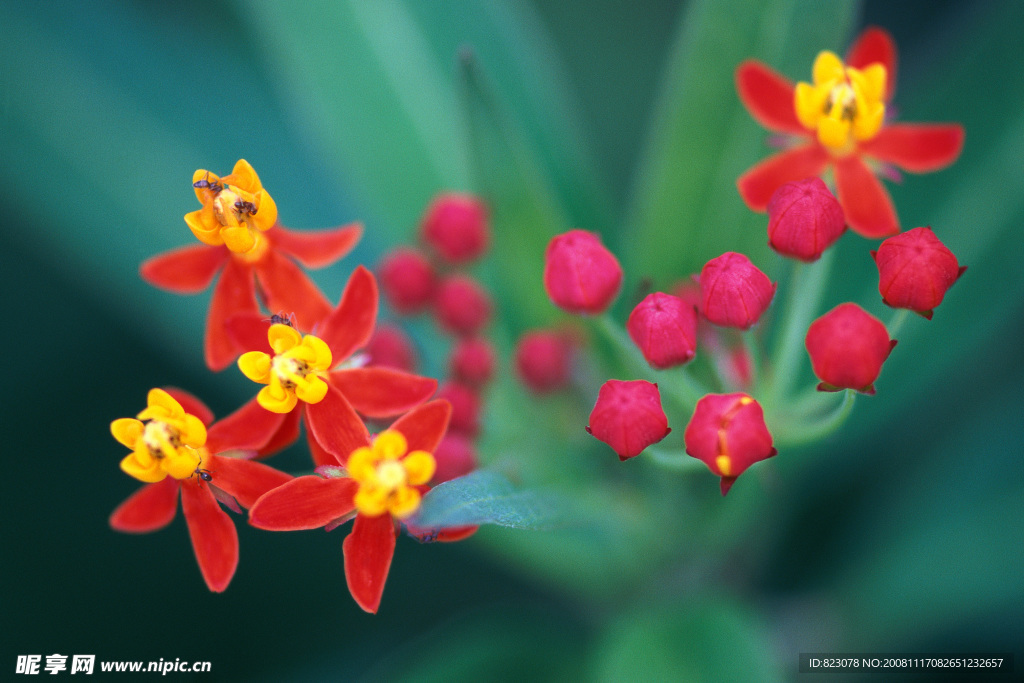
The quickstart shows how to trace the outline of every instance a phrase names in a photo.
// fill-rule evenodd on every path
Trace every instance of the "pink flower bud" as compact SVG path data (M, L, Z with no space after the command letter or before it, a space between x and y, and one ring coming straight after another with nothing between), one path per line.
M494 349L490 342L482 338L463 338L457 342L450 357L450 373L454 378L473 386L480 386L488 383L493 376L496 362L496 357Z
M408 336L399 328L391 325L379 325L367 345L365 351L370 365L388 367L412 373L416 366L416 354L412 343Z
M820 178L813 177L784 184L775 191L767 206L769 218L768 231L770 247L780 254L808 262L814 261L846 231L845 217L841 206Z
M813 322L808 329L805 341L815 375L822 381L817 388L822 391L835 391L846 388L869 394L876 393L873 384L896 341L891 341L883 323L853 303L844 303L836 307Z
M702 302L702 312L709 321L717 325L746 330L755 323L769 306L775 293L776 285L743 254L728 252L705 263L700 275Z
M490 297L479 283L470 276L458 274L450 276L441 281L437 289L435 300L435 313L441 327L446 331L457 336L472 336L478 334L489 322L492 307Z
M589 418L588 433L611 446L623 461L639 454L647 447L662 440L671 430L661 404L657 385L643 380L624 381L608 380L600 389L598 398Z
M451 264L463 264L473 261L484 254L489 246L490 234L486 207L479 199L469 194L446 193L437 196L428 208L421 225L421 238L443 259Z
M434 269L424 255L414 249L406 247L399 247L389 253L378 266L378 278L385 298L396 312L407 315L419 312L429 304L433 296L435 288L435 276Z
M954 254L937 238L929 227L919 227L886 239L872 255L879 270L879 290L886 305L896 308L910 309L930 320L935 307L941 303L946 292L966 270L966 266L960 267Z
M461 434L448 433L433 452L436 463L436 469L431 484L436 485L467 474L474 470L477 464L475 449L471 439Z
M622 270L615 256L604 247L596 234L582 230L572 230L552 239L548 245L545 256L544 284L547 294L555 305L570 313L585 314L598 314L606 310L618 294L622 279Z
M572 344L563 333L547 330L534 330L521 335L515 351L515 365L519 378L527 388L538 394L546 394L560 390L568 385L571 373Z
M449 424L449 433L457 433L470 437L475 437L480 430L480 423L481 401L476 391L461 382L451 381L445 383L439 388L436 397L451 402L452 412Z
M652 367L663 369L683 364L692 360L696 352L697 316L695 308L677 297L656 291L644 298L631 312L626 325L629 335Z
M764 413L759 403L745 393L707 394L699 400L684 434L686 453L704 462L715 475L721 477L721 488L723 496L727 493L738 476L755 463L773 456L777 453L764 420Z

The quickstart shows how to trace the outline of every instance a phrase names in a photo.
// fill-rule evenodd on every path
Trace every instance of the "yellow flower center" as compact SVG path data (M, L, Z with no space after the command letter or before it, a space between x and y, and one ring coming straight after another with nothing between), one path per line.
M377 516L387 513L398 519L408 518L419 508L421 497L420 491L416 487L428 483L433 476L436 468L436 462L432 454L421 450L407 452L409 446L403 434L393 430L386 430L377 436L370 447L359 448L350 455L346 466L350 476L360 485L353 501L359 513L370 516Z
M152 389L149 394L147 408L138 414L137 419L124 418L116 420L111 424L111 431L116 440L134 451L122 460L121 467L126 473L144 482L151 483L160 481L169 475L177 479L183 479L193 476L205 457L206 428L200 419L186 412L175 399L161 389Z
M239 357L238 364L245 377L267 386L261 389L257 397L259 404L271 412L285 413L290 412L300 400L309 403L317 403L325 397L328 390L326 378L332 364L332 354L327 344L314 335L303 335L289 325L277 323L270 326L268 333L269 344L275 352L273 356L259 351L248 352Z
M247 162L239 160L231 174L222 178L202 169L196 171L193 177L193 187L203 208L185 215L185 221L199 240L207 244L227 246L231 251L248 262L259 260L265 253L268 245L260 236L260 232L270 229L277 221L277 207L269 194L263 189L255 172Z
M819 142L837 156L844 156L856 149L856 143L871 139L881 130L885 115L884 97L887 76L885 67L877 62L861 69L846 66L838 56L827 50L817 56L813 68L813 85L805 82L797 83L794 95L795 112L802 125L816 132Z

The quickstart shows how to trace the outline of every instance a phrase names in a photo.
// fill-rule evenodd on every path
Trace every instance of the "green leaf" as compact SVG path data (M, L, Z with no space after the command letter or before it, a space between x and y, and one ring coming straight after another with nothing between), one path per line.
M415 525L429 527L449 527L490 524L522 529L544 529L558 523L562 515L553 498L533 491L516 491L507 479L493 471L480 470L467 475L438 485L425 495Z
M756 125L740 103L734 87L734 69L743 59L758 58L785 74L807 78L816 51L827 48L842 51L859 3L852 1L822 3L817 0L701 0L690 3L681 19L676 46L665 72L666 76L651 133L635 177L634 196L621 246L628 278L652 277L657 286L665 286L695 271L710 258L729 250L744 252L764 269L769 268L765 228L767 219L746 209L734 185L738 175L771 152L762 145L768 134Z

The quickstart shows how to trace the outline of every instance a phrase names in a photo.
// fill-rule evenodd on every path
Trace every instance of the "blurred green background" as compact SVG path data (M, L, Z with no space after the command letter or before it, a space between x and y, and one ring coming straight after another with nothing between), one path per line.
M0 4L0 181L6 212L0 236L8 374L0 414L6 427L2 583L4 667L21 654L96 654L99 659L210 660L215 680L340 679L397 680L786 680L796 678L798 652L887 652L1016 651L1024 640L1023 278L1024 160L1024 5L1017 2L818 2L811 0L556 3L539 1L203 2L8 2ZM385 250L411 238L426 202L441 189L477 190L493 204L497 256L480 269L502 312L493 334L505 353L520 330L559 320L540 287L543 247L552 234L575 226L599 231L623 260L629 293L644 277L663 288L726 249L742 250L784 280L784 264L765 249L764 217L746 212L733 186L736 175L766 154L765 136L735 98L731 72L743 57L759 57L794 79L806 79L818 49L840 51L869 22L892 31L901 56L896 102L905 121L960 121L967 129L966 151L951 169L889 185L905 228L929 224L969 269L931 321L909 320L878 384L878 396L860 401L845 429L822 443L783 452L722 500L708 474L667 474L640 457L624 465L582 432L593 392L529 403L508 379L490 394L481 455L528 485L553 486L589 515L588 524L545 532L486 528L466 543L422 545L400 539L380 614L365 616L346 593L341 552L343 533L266 534L239 524L242 562L223 596L206 592L180 516L167 530L139 537L116 534L107 527L108 513L137 487L116 468L123 450L108 434L110 420L138 412L151 386L175 385L194 391L223 416L252 394L240 372L207 373L200 342L208 294L181 298L146 286L136 274L143 258L194 241L180 217L197 206L188 184L196 167L224 174L242 156L252 162L291 228L315 228L362 220L367 234L355 254L315 278L334 299L355 263L374 264ZM826 305L855 297L885 319L865 241L849 234L838 244L840 268ZM437 370L443 347L424 322L417 340ZM304 466L299 448L276 461L285 469ZM672 420L679 439L687 416Z

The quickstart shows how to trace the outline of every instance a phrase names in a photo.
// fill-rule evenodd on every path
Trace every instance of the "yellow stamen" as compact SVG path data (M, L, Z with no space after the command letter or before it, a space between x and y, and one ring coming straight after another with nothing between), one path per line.
M309 403L317 403L323 400L329 390L325 379L332 365L332 354L327 344L313 335L303 335L288 325L278 323L270 326L267 339L274 352L273 356L260 351L247 352L238 359L238 366L245 376L256 382L267 385L258 393L257 400L262 407L273 412L284 413L290 412L300 400Z
M200 419L185 412L179 403L163 390L155 389L150 392L147 408L140 412L137 419L125 418L115 420L111 425L111 431L116 440L134 451L121 460L121 469L131 476L148 483L159 482L169 475L177 479L191 477L205 455L206 428Z
M347 465L350 476L361 485L354 498L357 510L364 515L377 516L387 513L398 519L409 517L419 508L421 493L416 487L427 483L433 476L437 464L432 454L419 450L407 453L408 445L404 436L397 431L387 430L377 436L371 447L361 447L350 455Z
M797 84L794 95L795 112L802 125L816 132L819 142L837 156L844 156L856 149L856 143L868 140L878 134L884 122L885 109L884 94L887 75L885 67L880 64L872 64L862 70L846 66L838 56L828 51L822 51L816 59L812 71L814 84L803 82Z

